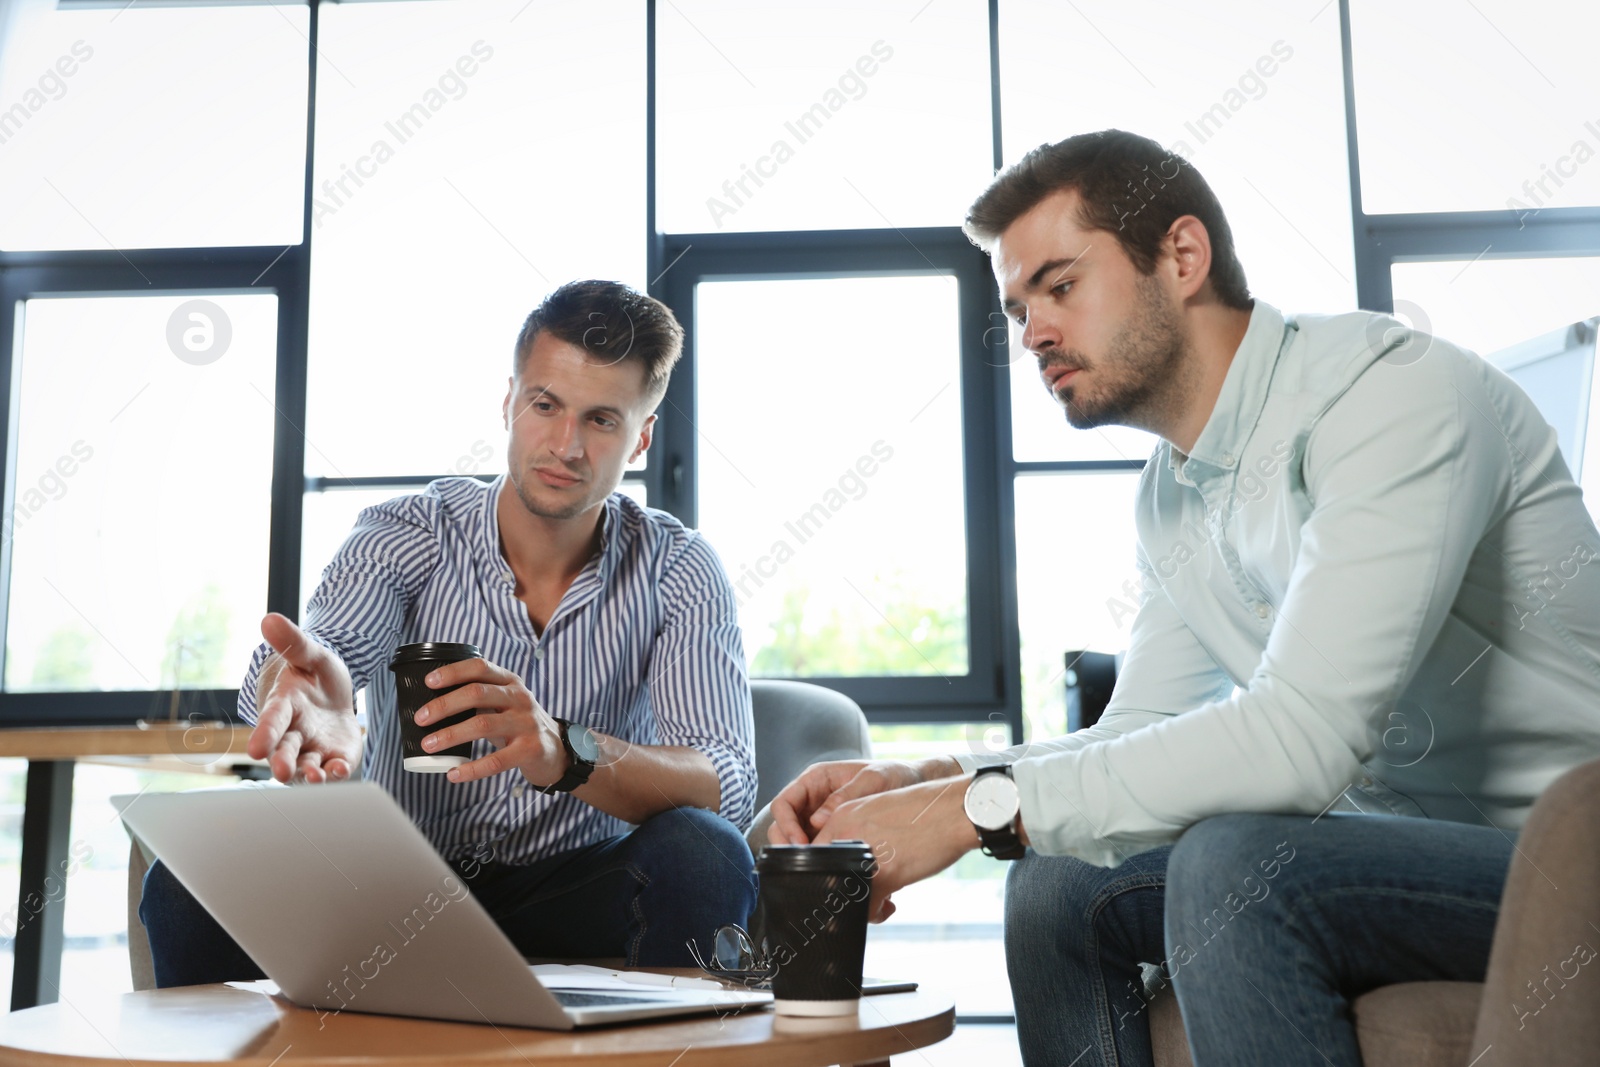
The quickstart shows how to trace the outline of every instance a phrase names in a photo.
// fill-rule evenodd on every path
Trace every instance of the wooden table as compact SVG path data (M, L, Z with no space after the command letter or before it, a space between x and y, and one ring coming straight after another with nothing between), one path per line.
M134 726L0 729L0 757L29 759L24 812L15 936L11 1006L15 1010L55 1000L59 983L65 899L72 859L69 855L73 768L76 760L110 757L135 757L175 769L229 773L239 764L251 764L244 750L252 728L246 726L181 720Z
M251 1064L284 1067L460 1067L465 1063L548 1067L818 1067L835 1064L887 1067L889 1056L934 1044L953 1033L954 1009L950 999L920 992L863 997L857 1016L831 1020L778 1018L770 1009L579 1032L562 1032L345 1013L323 1016L274 996L224 985L204 985L50 1004L0 1017L0 1067L113 1064L123 1067L172 1067L176 1064Z

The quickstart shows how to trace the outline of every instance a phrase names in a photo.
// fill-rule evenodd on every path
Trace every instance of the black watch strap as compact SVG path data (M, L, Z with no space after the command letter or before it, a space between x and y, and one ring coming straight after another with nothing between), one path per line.
M993 858L1005 860L1021 859L1025 853L1025 847L1016 831L1016 819L998 831L976 827L980 840L980 851ZM975 772L974 780L983 775L992 773L1005 775L1011 778L1011 764L999 764L980 768Z
M569 737L569 731L572 725L570 721L553 717L558 726L563 748L567 755L569 762L567 770L560 779L548 786L540 788L540 792L546 795L557 793L569 793L587 782L595 768L595 764L580 757L574 748Z

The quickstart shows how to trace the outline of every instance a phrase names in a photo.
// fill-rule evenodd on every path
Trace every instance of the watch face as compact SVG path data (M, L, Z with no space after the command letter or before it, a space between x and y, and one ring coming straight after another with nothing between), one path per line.
M575 723L568 726L567 739L577 757L584 762L592 764L598 762L599 756L598 744L592 731L586 727Z
M964 804L967 816L974 825L985 830L1000 830L1011 826L1018 813L1020 805L1020 795L1014 781L1007 775L995 773L979 775L971 784L966 792Z

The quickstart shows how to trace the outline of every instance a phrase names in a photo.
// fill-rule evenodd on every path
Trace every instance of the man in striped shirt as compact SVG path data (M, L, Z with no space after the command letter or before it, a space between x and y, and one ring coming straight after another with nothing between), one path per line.
M455 477L363 511L308 604L306 628L271 614L239 695L240 716L256 725L247 751L268 761L278 781L324 782L361 774L388 789L525 955L624 958L632 965L688 964L687 937L706 942L720 923L745 921L755 895L751 856L740 831L752 820L756 785L749 689L732 587L716 554L698 533L616 491L626 465L645 453L683 331L667 306L615 282L586 281L559 287L528 317L519 336L502 416L509 431L508 474L490 484ZM147 876L140 914L150 934L157 983L166 986L260 977L253 962L158 862ZM483 658L442 665L426 679L430 687L463 687L430 701L416 716L424 725L471 708L479 714L427 737L434 750L470 741L472 760L440 776L403 770L390 659L398 645L421 641L474 643ZM354 692L366 687L370 716L364 740L352 712ZM588 778L573 786L588 764L570 735L579 732L594 745Z

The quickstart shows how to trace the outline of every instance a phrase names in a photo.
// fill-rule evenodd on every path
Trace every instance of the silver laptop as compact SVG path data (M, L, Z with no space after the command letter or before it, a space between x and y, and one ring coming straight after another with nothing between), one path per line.
M274 784L182 793L114 797L123 819L291 1001L303 1007L565 1030L649 1018L739 1010L771 1002L771 993L668 988L549 990L447 864L381 786L357 781L288 788Z

